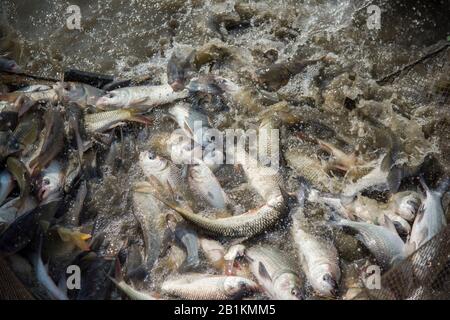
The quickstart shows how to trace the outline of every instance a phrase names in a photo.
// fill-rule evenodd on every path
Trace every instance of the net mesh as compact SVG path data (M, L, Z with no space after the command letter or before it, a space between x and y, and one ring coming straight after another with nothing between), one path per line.
M405 260L385 273L381 278L381 284L380 289L370 289L366 288L354 299L389 300L404 300L402 299L421 300L428 299L443 300L450 299L450 225L422 246Z

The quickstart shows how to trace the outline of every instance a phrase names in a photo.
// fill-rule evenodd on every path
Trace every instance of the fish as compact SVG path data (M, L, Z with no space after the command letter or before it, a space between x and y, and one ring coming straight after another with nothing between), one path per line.
M154 191L154 186L146 182L137 182L133 187L133 214L136 218L142 231L145 253L144 259L147 267L150 271L158 259L163 249L166 236L165 231L167 227L164 212L165 206L153 195Z
M282 191L279 186L282 184L282 179L278 172L277 168L265 166L258 161L253 155L248 153L238 146L235 155L234 162L242 168L249 183L258 194L266 201L273 199L278 198L282 195ZM228 153L226 157L230 157Z
M39 144L28 163L28 166L32 175L34 176L49 164L60 152L64 146L64 122L60 113L60 112L52 108L46 110L44 117L44 129L39 138Z
M57 198L61 197L62 190L64 185L64 175L61 164L57 161L53 160L46 168L42 170L39 181L38 198L42 203L53 201Z
M332 242L323 239L305 230L295 219L292 228L292 235L297 249L299 253L300 264L307 279L316 293L324 297L336 297L338 293L338 288L341 274L339 266L339 259L337 251Z
M195 69L194 61L196 54L196 50L192 50L186 54L185 50L180 50L176 51L174 50L168 62L167 67L167 74L168 84L172 87L174 91L178 92L184 89L186 85L193 76Z
M33 114L29 114L31 115L24 116L19 123L12 134L8 143L9 153L16 153L21 151L25 153L30 149L32 145L37 139L39 135L39 120Z
M210 265L212 265L216 270L221 271L223 270L225 261L224 262L225 249L221 243L215 240L210 239L202 237L199 240L200 247Z
M386 270L399 263L406 258L405 244L398 234L391 220L387 217L385 217L385 226L381 226L363 222L352 221L334 216L336 221L332 224L339 226L349 227L357 232L356 238L365 245L365 246L373 255L382 268Z
M55 283L48 273L47 269L43 263L41 256L42 246L42 236L40 236L38 242L37 250L31 254L31 261L34 267L34 269L37 279L46 289L49 295L52 299L59 300L69 300L66 293L61 290Z
M164 199L158 195L158 199L165 203L168 207L179 213L182 217L198 227L205 232L214 235L218 235L231 238L243 238L247 239L259 234L277 225L286 213L286 205L283 197L280 197L271 199L264 205L257 210L234 216L214 219L202 216L202 215L193 213L190 209L183 208L174 203Z
M385 221L385 217L388 217L394 224L398 231L404 234L409 234L411 230L411 227L407 220L396 213L396 209L385 203L381 203L374 199L363 196L359 194L353 197L341 195L337 195L322 193L316 190L310 190L308 198L308 201L325 204L337 211L344 218L352 220L356 220L379 225L384 225Z
M199 253L199 240L196 232L182 222L177 222L175 218L171 214L166 216L168 226L174 234L176 240L183 245L187 253L186 259L180 269L184 271L189 270L195 268L200 264Z
M298 175L304 178L316 188L321 191L327 192L338 191L340 188L339 183L334 180L324 169L320 161L314 159L307 156L301 152L292 149L285 152L285 158L289 167L293 169Z
M392 194L388 201L390 209L394 211L401 217L408 221L413 221L416 215L421 204L421 196L417 192L413 191L402 191L404 192L399 192Z
M135 108L143 111L147 111L154 107L174 102L188 97L190 94L187 89L177 92L168 84L163 85L155 86L145 86L127 87L114 90L107 93L98 99L95 105L99 108L107 108L111 109L124 108Z
M229 201L225 193L213 172L211 170L206 164L199 160L198 160L196 164L188 165L188 182L191 190L203 200L207 202L211 207L222 210L226 211Z
M8 196L14 188L15 184L15 180L14 182L13 177L8 170L3 170L1 171L0 172L0 205L2 205L7 198Z
M77 191L75 199L72 205L69 209L64 215L62 219L62 224L68 226L79 226L80 222L80 218L86 197L88 193L87 183L84 179L80 184L80 185Z
M210 121L207 116L207 115L193 108L187 103L178 103L172 107L168 110L169 114L174 118L180 128L184 131L185 135L191 138L196 142L202 146L206 146L211 142L209 138L202 128L210 128Z
M4 101L0 98L0 131L13 131L17 125L19 120L19 114L16 105L16 103L12 103Z
M427 185L423 177L420 177L420 181L426 193L426 198L421 205L414 221L409 239L408 239L407 245L409 254L418 249L423 245L446 227L447 223L442 203L442 198L450 186L450 178L446 177L442 180L440 186L435 190L431 190Z
M26 93L33 92L44 91L52 89L52 87L44 84L34 84L36 85L32 85L21 88L16 90L15 92L22 92Z
M307 60L302 58L298 56L295 56L284 62L278 62L266 67L256 70L254 77L255 80L267 90L272 91L276 91L287 84L290 78L304 70L307 66L316 64L323 61L327 61L326 56L322 57L318 59Z
M185 274L175 278L164 281L161 287L161 292L165 294L179 297L183 299L192 300L222 300L239 299L244 295L257 291L259 286L253 281L244 277L220 275L200 274L193 273L191 274Z
M229 79L224 78L220 76L208 74L206 75L195 77L190 81L186 87L191 93L201 93L214 96L219 95L223 96L228 99L231 103L235 105L245 113L250 114L258 113L262 111L261 104L259 103L260 99L257 93L253 90L247 87L241 86Z
M98 99L106 94L105 91L89 85L88 84L72 82L58 82L52 87L56 91L58 95L58 99L64 103L74 103L82 108L86 108L90 106L95 106Z
M132 109L120 109L118 110L106 111L102 112L87 114L84 116L85 128L87 133L101 133L105 131L109 130L116 126L121 125L127 121L132 121L145 124L150 124L151 120L145 116L141 116L139 111Z
M6 71L15 73L19 73L22 71L19 65L12 59L11 59L4 57L0 57L0 70L2 71Z
M35 207L25 212L19 216L8 226L4 232L0 234L0 253L7 255L13 254L25 248L30 242L34 240L40 228L44 228L49 225L60 205L60 200L56 200Z
M249 263L251 271L270 298L277 300L300 300L304 299L303 286L303 282L298 272L296 271L297 269L288 258L284 255L282 251L272 247L256 246L245 249L245 257Z
M173 190L174 193L179 197L184 197L183 199L187 200L186 197L187 189L185 185L182 171L169 160L158 155L157 155L152 151L144 151L139 154L139 164L146 177L151 179L155 178L160 185L167 191Z
M31 190L31 178L27 169L24 163L17 158L9 157L7 160L7 167L8 171L12 174L19 187L20 191L20 195L19 196L22 201L30 194Z

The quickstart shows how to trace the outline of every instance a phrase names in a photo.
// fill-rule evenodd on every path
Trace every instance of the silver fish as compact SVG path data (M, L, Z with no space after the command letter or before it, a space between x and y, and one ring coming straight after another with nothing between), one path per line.
M41 255L42 241L42 236L39 245L38 250L32 254L32 263L38 280L47 290L52 299L61 300L68 300L66 293L61 290L55 283L48 273L42 261Z
M246 258L249 262L251 271L259 283L266 291L270 298L281 300L299 300L304 298L302 291L302 281L296 267L286 258L282 252L277 249L268 247L255 246L245 250L245 254Z
M197 163L189 166L188 171L188 180L191 190L211 206L218 209L226 210L229 201L224 191L218 181L216 177L208 166L201 161L197 161Z
M96 106L100 108L123 108L138 107L142 110L147 110L153 107L166 104L171 103L177 100L183 99L189 96L189 90L183 90L176 93L171 86L167 84L163 85L155 86L141 86L121 88L111 91L97 100Z
M0 205L4 204L3 203L7 198L10 193L13 189L15 184L12 175L6 170L2 170L0 173Z
M437 190L430 190L423 179L421 178L421 183L426 192L426 199L422 204L416 217L413 225L410 237L408 241L408 248L409 254L419 248L434 236L444 229L447 223L442 204L442 198L450 184L450 178L445 178Z
M401 261L406 257L405 248L405 244L398 234L391 220L385 217L386 227L370 224L369 223L352 221L338 218L336 224L340 226L345 226L351 228L357 232L356 238L363 243L374 256L379 264L386 269Z
M300 263L307 278L312 287L319 295L327 297L336 297L340 278L339 260L337 251L333 244L305 231L301 227L294 223L292 230L294 241L299 253Z
M162 284L161 289L162 293L177 296L184 299L193 300L201 300L205 299L210 300L220 300L237 299L248 293L252 293L258 290L258 285L251 280L243 277L235 276L200 274L186 274L177 278L167 280Z

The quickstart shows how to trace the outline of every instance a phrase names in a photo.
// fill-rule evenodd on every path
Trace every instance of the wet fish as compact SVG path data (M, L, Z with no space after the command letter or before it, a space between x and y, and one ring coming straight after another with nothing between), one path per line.
M83 83L69 82L58 82L54 87L57 93L60 100L65 103L75 103L79 106L83 108L90 106L95 106L98 99L105 95L105 91L89 85Z
M31 145L37 140L39 133L39 121L35 115L31 114L22 118L12 134L9 141L8 146L10 153L15 153L21 151L25 153L30 149Z
M340 218L337 218L335 223L336 225L349 227L357 232L356 238L363 243L374 256L382 268L387 269L403 260L406 256L405 251L405 244L398 234L391 220L386 217L385 220L386 226L375 225L363 222L358 222Z
M151 151L145 151L140 153L139 158L139 164L144 173L146 177L151 179L155 178L158 182L167 191L173 190L176 196L180 197L186 197L186 188L182 171L169 160L164 158L157 155Z
M7 166L8 170L14 177L19 187L20 191L20 199L24 200L30 193L31 187L31 179L28 171L24 164L19 160L10 156L7 160Z
M165 203L169 207L176 211L185 219L210 234L233 238L250 238L265 231L278 224L278 223L286 213L286 205L283 197L274 198L269 200L266 204L257 210L239 215L223 218L213 219L194 213L160 197L159 199Z
M408 221L413 221L419 208L421 204L421 197L417 192L413 191L402 191L404 192L399 192L392 195L389 199L389 208L395 211L401 217Z
M31 255L31 259L37 279L46 289L52 299L61 300L68 300L67 294L60 289L55 283L48 273L47 269L44 265L41 257L42 243L42 239L41 236L39 241L38 239L38 246L37 250Z
M297 150L289 150L285 152L285 159L287 160L288 166L295 170L297 174L303 177L309 181L314 187L322 191L328 192L333 191L337 191L339 188L339 184L329 175L328 175L319 161L311 158L302 153Z
M169 112L186 135L202 146L206 146L211 142L206 134L201 128L210 128L210 122L206 114L194 109L187 103L179 103L169 109Z
M252 293L258 290L258 285L250 279L236 276L213 275L207 274L186 274L174 279L166 280L161 286L161 292L165 294L177 296L183 299L194 300L219 300L238 299L247 294Z
M19 116L18 109L15 103L11 103L6 101L1 101L1 97L0 99L0 131L13 131L17 125L19 120Z
M21 69L17 63L12 59L11 59L4 57L0 57L0 69L1 71L5 71L17 73L21 72Z
M272 91L276 91L287 84L290 78L304 70L307 66L319 63L319 62L327 60L323 57L318 59L308 60L303 59L298 56L294 56L294 57L284 62L275 63L267 67L257 70L255 74L255 79L259 84L263 85L265 89Z
M7 198L8 196L14 188L15 183L14 182L12 175L10 174L8 170L2 170L0 173L0 205L2 205Z
M203 200L207 202L211 207L226 211L229 201L224 191L221 186L216 177L208 166L204 163L198 160L197 163L189 166L188 169L188 179L189 185L191 189L196 194Z
M439 187L435 190L430 190L422 176L420 179L422 185L426 192L426 197L419 210L415 219L408 242L408 252L411 253L419 248L434 236L444 229L447 223L443 207L442 206L442 197L448 189L450 185L450 178L444 178Z
M276 198L281 196L282 192L280 186L282 183L282 179L278 172L278 168L265 166L258 161L253 155L248 153L238 146L234 161L241 166L249 183L258 194L266 201Z
M251 271L256 278L258 282L265 290L271 299L286 300L300 300L304 298L303 289L303 284L299 274L296 270L297 269L286 257L280 250L270 247L255 246L245 250L245 258L249 261Z
M195 49L190 51L187 55L185 50L174 51L168 62L167 67L167 72L168 84L177 92L183 90L193 75L193 73L195 70L194 60L196 53Z
M346 219L363 221L369 223L373 223L379 225L384 225L385 221L385 217L388 217L394 224L399 231L404 234L410 234L411 228L407 220L406 220L396 213L396 208L394 208L388 204L379 202L375 200L361 195L353 196L336 195L321 193L316 190L310 190L308 198L309 201L325 204L331 207Z
M164 244L166 225L165 215L163 214L165 206L153 196L154 187L148 183L139 182L134 186L133 199L133 213L137 220L141 228L143 237L145 252L144 259L149 270L151 269L158 258L163 248Z
M58 161L54 160L49 164L49 166L42 170L39 182L38 199L43 203L53 201L61 196L62 191L64 184L64 174L61 165Z
M132 109L119 109L121 110L116 110L94 113L85 115L84 120L85 124L85 128L88 133L100 133L111 129L116 126L124 124L127 121L132 121L147 124L151 123L150 119L143 116L139 115L140 112Z
M217 270L222 271L224 266L224 262L225 249L221 243L215 240L204 238L200 238L199 243L200 241L200 247L209 263Z
M28 166L33 176L44 168L60 153L64 146L64 122L60 113L60 112L52 108L48 108L44 116L44 129L39 138L39 144L37 149L30 160Z
M199 240L196 232L187 226L182 222L177 222L175 218L171 215L167 215L166 218L168 221L168 226L172 231L174 235L176 240L181 243L187 252L187 256L185 261L181 267L182 271L189 270L195 268L200 264L199 253Z
M155 86L141 86L121 88L111 91L97 100L96 105L99 108L135 108L144 111L146 111L153 107L174 102L181 99L187 98L190 94L188 90L184 90L177 92L168 84Z
M338 287L341 273L340 273L338 253L336 249L332 243L304 230L295 219L292 228L292 233L294 241L299 253L300 263L305 274L314 291L320 295L326 297L336 297L338 292Z

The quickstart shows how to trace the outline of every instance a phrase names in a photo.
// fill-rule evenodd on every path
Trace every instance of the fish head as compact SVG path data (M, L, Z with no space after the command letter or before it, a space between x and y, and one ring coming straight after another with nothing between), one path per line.
M329 272L329 270L322 270L322 272L319 272L317 276L311 277L310 281L312 285L315 289L318 294L325 297L336 297L338 293L338 284L335 277L333 273ZM327 269L329 267L324 267Z
M277 278L274 283L274 291L277 299L284 300L300 300L304 299L304 296L298 276L292 273L284 273Z
M112 91L102 96L96 101L96 105L98 108L115 107L123 107L125 104L126 99L125 94L125 92L119 91Z
M395 199L397 207L397 213L402 217L409 221L413 220L421 204L421 199L419 194L415 193L411 193L404 195Z
M228 276L224 281L224 289L228 296L233 297L239 296L246 293L249 293L257 291L259 286L253 281L252 280L237 276Z
M139 154L139 162L140 166L146 174L150 175L163 170L167 165L167 160L159 156L154 152L150 150L146 150L148 151L144 151Z
M8 71L17 73L22 71L20 67L14 60L10 59L2 58L2 64L1 62L2 69Z
M51 196L60 193L62 189L64 182L64 175L61 167L59 163L54 160L47 168L43 170L40 178L38 184L38 198L41 202L47 200Z

